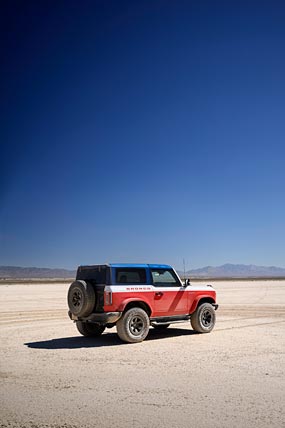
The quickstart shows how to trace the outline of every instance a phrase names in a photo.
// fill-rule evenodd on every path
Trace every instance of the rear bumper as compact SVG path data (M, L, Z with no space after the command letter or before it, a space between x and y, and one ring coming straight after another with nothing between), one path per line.
M79 321L95 323L104 325L114 323L118 321L122 314L122 312L111 312L97 313L93 313L86 317L78 317L70 312L68 310L68 314L71 320L75 321Z

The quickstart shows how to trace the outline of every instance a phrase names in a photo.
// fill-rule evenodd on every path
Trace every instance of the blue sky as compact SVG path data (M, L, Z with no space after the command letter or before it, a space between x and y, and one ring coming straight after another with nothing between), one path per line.
M2 144L0 194L0 265L11 265L73 268L80 264L108 262L130 262L169 263L182 270L184 257L187 269L230 262L238 263L285 266L285 167L285 25L285 7L282 1L136 1L47 1L7 2L1 5L1 140Z

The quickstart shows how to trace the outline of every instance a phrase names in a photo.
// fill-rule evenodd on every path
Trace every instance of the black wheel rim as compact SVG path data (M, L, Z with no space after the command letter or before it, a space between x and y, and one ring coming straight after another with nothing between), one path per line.
M204 327L209 328L211 326L212 320L212 314L209 310L205 310L201 315L201 320Z
M144 330L145 326L144 324L144 320L139 316L136 315L131 318L129 325L130 331L133 335L137 336L141 334Z
M78 289L76 292L75 290L72 296L72 303L75 308L76 308L80 307L82 299L82 294Z

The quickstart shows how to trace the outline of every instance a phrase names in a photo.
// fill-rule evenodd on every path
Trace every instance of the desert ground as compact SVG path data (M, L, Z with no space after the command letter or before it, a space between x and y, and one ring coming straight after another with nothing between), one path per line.
M140 344L122 344L116 334L116 329L106 330L98 340L81 337L67 315L66 295L69 283L21 283L1 284L1 349L0 370L1 380L0 427L37 428L111 427L116 428L209 427L214 428L285 427L285 281L278 280L240 281L211 281L217 292L219 306L216 327L210 334L195 334L188 323L174 325L164 332L150 331L148 338Z

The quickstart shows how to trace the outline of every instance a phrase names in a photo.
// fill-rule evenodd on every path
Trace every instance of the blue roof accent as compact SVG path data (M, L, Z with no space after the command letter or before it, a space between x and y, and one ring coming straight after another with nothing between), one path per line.
M163 269L173 269L173 267L169 265L161 264L149 264L148 266L151 268L156 269L160 268Z
M126 267L135 268L145 268L162 269L172 269L172 266L163 264L141 264L123 263L110 263L110 266L116 268L128 268Z

